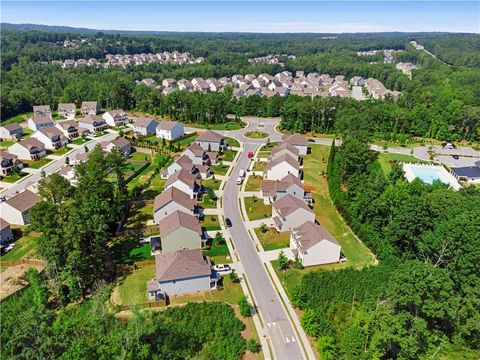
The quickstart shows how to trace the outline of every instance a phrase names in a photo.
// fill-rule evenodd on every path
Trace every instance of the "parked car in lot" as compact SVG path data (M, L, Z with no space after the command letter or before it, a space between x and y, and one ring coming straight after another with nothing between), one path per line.
M225 221L227 227L232 227L232 223L230 219L228 218L226 218Z
M230 271L232 270L230 266L226 264L218 264L213 266L213 269L218 272L225 272Z

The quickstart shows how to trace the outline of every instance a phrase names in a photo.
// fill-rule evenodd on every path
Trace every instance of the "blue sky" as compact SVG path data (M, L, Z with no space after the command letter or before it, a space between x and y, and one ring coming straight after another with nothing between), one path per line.
M472 32L480 33L480 1L369 1L322 1L292 2L254 1L250 2L218 1L214 2L186 1L169 2L165 1L28 1L5 1L1 0L1 22L28 23L51 25L61 25L99 29L169 31L250 32L321 32L325 33L348 32L422 31Z

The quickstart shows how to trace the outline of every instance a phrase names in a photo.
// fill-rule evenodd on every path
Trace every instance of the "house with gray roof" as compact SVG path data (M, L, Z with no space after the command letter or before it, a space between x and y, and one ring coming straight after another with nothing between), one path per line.
M20 141L12 145L8 148L8 152L13 155L17 156L21 160L38 160L46 156L46 152L45 145L40 141L32 137L28 139Z
M208 130L201 134L196 138L195 142L201 146L204 150L209 151L216 151L223 150L226 146L223 136L216 132Z
M36 115L32 117L27 121L28 127L30 129L33 131L37 131L45 127L54 125L54 122L51 116L52 115L39 114L41 115Z
M86 129L92 133L94 134L99 131L102 131L108 128L108 126L106 122L103 118L93 114L94 115L90 114L78 120L78 125L82 128Z
M180 122L164 120L159 122L156 128L156 137L165 139L171 141L182 137L185 135L183 126Z
M35 105L37 106L33 106L33 112L35 116L39 115L43 115L47 116L51 118L51 116L52 118L50 105Z
M189 215L195 215L196 209L196 201L190 198L189 194L183 192L175 187L170 187L155 197L154 201L153 210L154 222L157 224L166 217L172 214L177 211L182 211Z
M50 127L45 127L32 134L32 138L36 139L43 143L46 149L55 150L60 148L68 144L69 140L63 133L61 130L54 126L48 126Z
M201 184L200 175L195 175L183 169L181 169L170 176L167 180L165 184L165 190L171 187L175 187L187 194L193 199L197 197L198 194L201 190Z
M300 179L301 173L300 163L287 154L283 154L272 160L268 162L264 175L265 179L270 180L279 180L290 174L292 174Z
M294 146L287 142L282 142L282 143L276 146L271 149L271 154L270 161L274 160L284 155L288 155L294 160L298 162L300 162L301 158L300 157L300 152L297 147Z
M76 138L80 135L79 131L79 127L76 121L72 120L65 120L67 121L63 121L57 122L55 126L62 132L64 136L71 140Z
M158 223L160 234L160 251L163 253L171 252L179 250L184 250L201 249L205 241L201 227L196 217L181 210L175 210L175 211L163 217Z
M34 205L42 200L40 196L28 190L27 190L15 195L4 201L0 203L0 207L1 213L2 218L11 224L18 225L26 225L30 223L30 219L29 212Z
M70 120L74 119L76 115L76 105L73 103L59 103L57 109L58 115L63 116Z
M14 237L10 225L7 221L2 218L0 218L0 244L5 244L10 242L13 241Z
M152 118L140 117L135 121L133 125L134 133L138 135L144 136L152 134L156 134L156 128L158 125L158 121Z
M96 115L98 112L98 103L95 101L83 101L81 105L81 112L83 116L92 115Z
M284 135L282 138L284 142L295 147L299 150L299 154L302 155L306 155L308 152L308 144L307 139L303 136L299 134L294 134L290 135Z
M6 176L11 174L13 171L16 165L19 169L23 168L23 164L18 158L18 156L12 154L6 151L1 151L0 154L0 172L2 176Z
M115 109L117 110L111 110L103 114L102 117L109 126L115 127L119 127L124 126L128 124L128 117L125 111L124 111L120 109Z
M280 199L284 196L288 194L292 195L296 197L301 200L305 201L307 204L311 202L312 199L309 193L308 197L304 190L304 186L300 179L292 174L288 174L282 179L277 181L273 181L265 180L262 182L261 195L264 199L264 204L270 204Z
M315 215L311 209L305 204L305 202L290 194L287 194L274 202L272 208L272 218L276 228L279 232L290 230L301 225L306 221L315 221Z
M9 124L0 126L0 137L1 139L10 140L16 140L20 139L23 135L23 129L20 125L16 123L11 123L13 124Z

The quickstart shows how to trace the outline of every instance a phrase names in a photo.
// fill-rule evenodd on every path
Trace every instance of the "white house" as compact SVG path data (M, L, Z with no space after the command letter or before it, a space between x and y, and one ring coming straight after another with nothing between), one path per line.
M296 161L290 156L286 154L284 154L268 162L264 175L266 179L271 180L279 180L290 174L299 177L301 176L300 163Z
M299 134L293 134L291 135L284 135L283 137L283 141L295 147L299 150L299 154L302 155L306 155L308 152L308 143L306 138Z
M1 151L0 154L0 173L3 177L4 176L11 174L13 171L16 165L19 169L23 168L23 164L18 158L18 156L12 154L6 151Z
M180 138L184 136L184 128L182 124L178 122L172 121L168 121L164 120L160 121L156 128L156 137L161 138L168 140L174 140Z
M278 231L287 231L299 226L306 221L315 221L315 215L311 209L305 204L305 202L292 195L288 194L273 203L272 210L272 218Z
M0 244L5 244L10 242L13 241L14 237L10 225L7 221L2 218L0 218Z
M77 122L73 120L65 120L67 121L63 121L57 122L55 126L62 132L64 136L71 140L76 138L79 137L79 128Z
M108 126L106 122L103 118L96 115L92 115L90 114L78 120L78 125L83 128L88 130L93 133L95 133L99 131L102 131L108 128Z
M155 197L153 209L154 221L157 224L163 219L176 211L182 211L190 215L195 215L195 200L191 199L189 195L175 187L170 187Z
M0 203L0 207L1 213L2 218L11 224L18 225L26 225L30 223L30 219L29 212L34 205L42 200L40 196L28 190L22 192Z
M42 115L43 115L47 116L51 118L52 117L50 105L36 105L34 106L33 107L33 112L35 116Z
M201 183L197 176L187 171L182 169L182 170L176 172L171 175L167 180L165 184L165 190L171 187L175 187L180 190L189 195L192 199L196 198L198 194L201 189Z
M194 163L192 164L200 165L204 164L207 160L208 158L206 154L206 151L197 143L192 143L182 154L182 155L187 157Z
M103 118L109 126L115 127L119 127L124 126L129 123L128 122L128 116L123 110L119 109L117 110L113 110L106 112L102 115Z
M25 160L38 160L46 156L45 145L40 141L34 138L30 138L25 140L20 141L12 145L7 149L10 154L17 155L18 159Z
M124 153L126 157L130 156L131 152L131 147L130 142L126 139L122 137L119 137L109 142L106 142L102 143L102 147L104 151L109 152L111 152L114 147L121 149Z
M270 204L280 199L284 196L288 194L296 197L301 200L306 201L305 196L304 186L300 179L292 174L288 174L288 175L278 181L269 181L267 180L262 182L261 194L264 199L265 204Z
M146 135L155 134L156 132L156 128L158 124L158 121L152 118L139 117L133 124L134 132L135 134L146 136Z
M66 117L68 120L72 120L75 118L76 114L76 105L73 103L59 103L57 111L58 111L58 115Z
M23 135L23 129L20 125L16 123L11 123L13 124L9 124L1 126L0 127L0 137L1 139L10 140L16 140L20 139Z
M310 266L334 263L339 262L341 255L341 246L338 242L327 230L311 221L308 221L293 229L292 230L290 240L290 247L295 257L299 259L303 266Z
M81 105L81 112L83 116L91 115L95 116L98 112L98 105L96 101L83 101Z
M282 142L282 143L272 148L270 161L274 160L281 157L286 154L290 156L294 160L297 162L301 161L300 160L300 155L299 157L300 151L296 147L292 145L287 142Z
M182 156L176 159L168 168L161 172L161 177L165 179L166 179L176 172L182 170L182 169L187 171L193 174L195 171L195 165L190 158L184 155L182 155Z
M54 125L54 122L50 115L37 115L35 116L30 118L27 122L29 128L33 131L37 131L45 127L52 126Z
M46 149L54 150L62 147L66 145L69 141L67 137L63 133L61 130L54 126L49 126L51 127L46 127L39 130L33 134L32 133L32 138L35 138L44 144Z
M208 130L200 135L196 138L195 142L201 146L204 150L209 151L219 151L219 150L224 148L225 144L223 136L213 131Z

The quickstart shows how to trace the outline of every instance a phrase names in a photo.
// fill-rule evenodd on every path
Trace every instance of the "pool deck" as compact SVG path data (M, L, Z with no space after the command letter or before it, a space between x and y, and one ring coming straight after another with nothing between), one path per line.
M441 177L441 181L451 186L455 190L460 190L461 186L455 177L450 173L442 166L425 164L415 164L403 163L403 169L405 173L405 176L410 183L417 177L414 172L412 168L418 168L429 169L438 171Z

